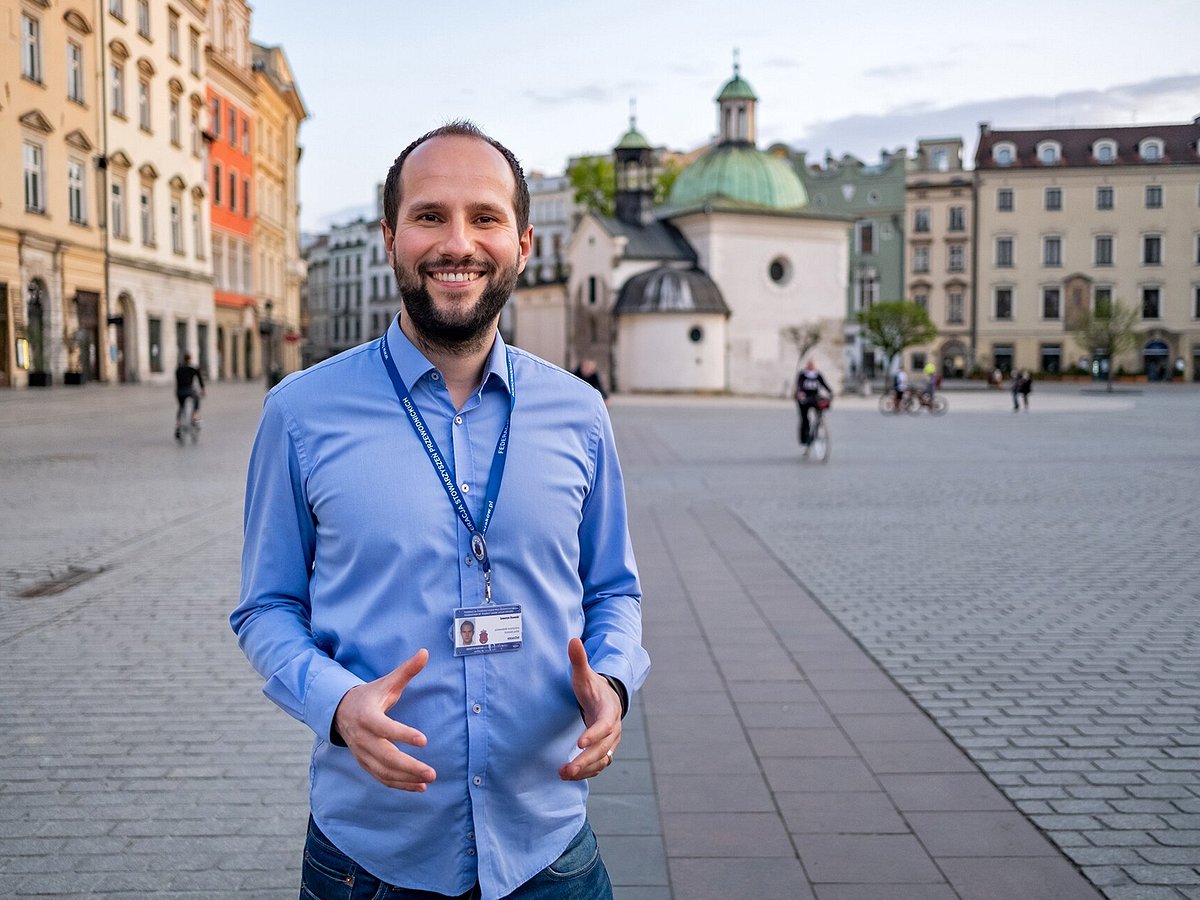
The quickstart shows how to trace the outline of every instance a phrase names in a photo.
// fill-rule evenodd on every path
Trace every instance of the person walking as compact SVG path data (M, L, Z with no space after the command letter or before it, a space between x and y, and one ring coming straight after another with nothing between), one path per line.
M641 642L641 591L628 530L623 480L602 396L567 372L502 341L498 319L530 254L529 195L522 168L512 152L468 122L458 121L424 134L398 156L385 179L382 236L403 305L383 336L288 377L267 396L249 464L240 602L230 621L270 700L314 730L309 826L301 876L304 897L480 898L612 898L609 879L586 815L587 780L606 772L621 744L621 719L650 666Z
M1023 400L1025 411L1028 412L1028 406L1029 394L1032 389L1032 377L1028 370L1015 370L1011 388L1014 412L1019 412Z
M182 361L175 371L177 409L174 434L175 440L182 440L182 426L184 421L187 399L192 399L191 422L192 426L198 426L200 421L200 403L205 391L203 376L200 370L192 365L191 353L185 353Z

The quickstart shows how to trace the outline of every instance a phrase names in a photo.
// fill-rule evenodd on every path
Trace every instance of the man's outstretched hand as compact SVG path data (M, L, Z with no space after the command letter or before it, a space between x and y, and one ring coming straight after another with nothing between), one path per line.
M361 767L374 778L388 787L415 792L424 792L428 783L437 779L433 768L396 748L397 742L423 748L428 741L423 733L389 717L387 713L399 700L408 684L424 668L429 658L428 650L422 650L388 674L374 681L352 688L342 699L334 715L334 726Z
M583 715L585 730L577 742L582 752L559 769L560 779L567 781L576 781L596 776L611 764L614 753L620 742L622 727L621 721L622 707L621 701L615 690L605 677L595 672L590 666L582 641L573 637L567 646L572 672L572 686Z

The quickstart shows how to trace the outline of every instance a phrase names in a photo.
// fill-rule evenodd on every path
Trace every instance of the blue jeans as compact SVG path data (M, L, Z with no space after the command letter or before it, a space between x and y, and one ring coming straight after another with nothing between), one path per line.
M319 829L310 817L303 864L300 900L448 900L448 895L394 886L375 878L337 848ZM612 900L611 884L599 852L598 842L587 822L557 860L507 896L507 900ZM477 887L451 900L478 900L480 893Z

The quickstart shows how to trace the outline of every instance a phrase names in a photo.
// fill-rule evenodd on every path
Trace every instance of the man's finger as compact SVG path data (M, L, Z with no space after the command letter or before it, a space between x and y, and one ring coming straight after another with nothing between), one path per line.
M377 683L385 689L385 710L390 708L398 701L404 690L414 677L422 671L429 659L429 653L427 649L423 648L391 672L379 679Z

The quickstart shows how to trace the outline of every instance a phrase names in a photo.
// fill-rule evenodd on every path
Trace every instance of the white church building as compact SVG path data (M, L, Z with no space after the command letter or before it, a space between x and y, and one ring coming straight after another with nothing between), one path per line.
M664 205L654 208L653 149L634 122L615 149L617 186L614 217L585 213L568 244L567 327L570 363L595 359L606 382L619 391L726 392L743 395L787 396L792 392L803 335L821 335L811 353L835 390L839 388L851 218L810 208L804 185L788 161L756 149L756 95L735 66L734 76L718 94L719 141L680 173Z

